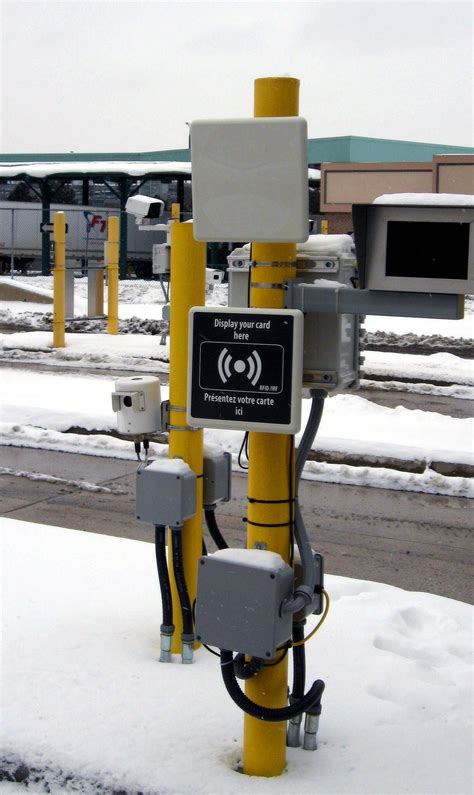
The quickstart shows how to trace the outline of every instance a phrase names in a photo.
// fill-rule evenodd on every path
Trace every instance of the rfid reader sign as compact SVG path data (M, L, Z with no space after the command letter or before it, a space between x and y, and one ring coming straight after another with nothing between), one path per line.
M222 309L198 307L190 311L190 355L188 381L188 423L196 427L234 428L294 434L300 428L301 403L303 314L297 310L275 310L234 308Z

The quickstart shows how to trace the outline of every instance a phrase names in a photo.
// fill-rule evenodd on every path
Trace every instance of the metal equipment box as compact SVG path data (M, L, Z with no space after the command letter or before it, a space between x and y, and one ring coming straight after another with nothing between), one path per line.
M185 462L180 459L164 459L154 461L147 466L137 471L136 484L136 513L137 519L157 525L173 527L181 527L186 520L195 514L196 508L196 475Z
M165 243L160 244L152 244L152 270L154 274L170 274L170 246Z
M394 203L383 202L382 197L371 204L354 204L352 211L361 287L371 290L422 293L434 293L464 295L473 293L474 287L474 198L469 197L465 204L439 204L435 194L431 202L406 204Z
M205 508L216 505L221 502L226 502L230 500L231 495L232 458L231 453L222 451L217 445L206 445L204 448L203 465L203 504Z
M306 313L304 324L303 388L321 388L333 392L358 384L360 365L359 354L360 320L359 315L327 313ZM327 281L352 287L351 283L357 274L355 257L351 255L336 257L318 257L312 260L297 260L297 283L322 284Z
M275 656L276 650L290 639L292 628L292 614L281 614L281 604L292 596L294 576L292 568L276 553L264 550L226 549L200 559L196 608L196 638L209 645L246 654L263 659L269 659Z

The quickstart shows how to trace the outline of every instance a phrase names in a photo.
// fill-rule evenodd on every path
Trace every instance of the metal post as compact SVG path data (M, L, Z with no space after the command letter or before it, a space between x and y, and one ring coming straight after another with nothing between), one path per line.
M43 182L41 187L42 201L42 224L50 224L50 215L51 193L50 187L47 182ZM42 275L50 275L50 237L49 233L45 232L42 235Z
M294 505L291 501L295 489L294 438L288 435L251 432L249 440L248 492L253 501L248 504L247 547L263 544L266 549L277 552L288 562ZM254 243L252 247L252 260L258 264L252 267L251 284L251 307L284 308L284 289L277 286L296 276L296 245L292 243ZM284 771L286 763L286 723L259 720L246 714L244 720L243 770L245 774L263 776L278 776ZM254 117L298 116L299 80L292 78L263 78L255 80ZM286 655L281 663L266 668L246 682L245 692L251 700L266 707L274 708L287 706L288 663ZM258 266L259 262L272 264ZM259 284L272 285L264 287Z
M11 228L11 245L10 268L10 273L12 279L14 276L14 217L15 211L16 210L12 209Z
M193 224L173 222L171 226L171 298L170 321L169 442L169 458L182 458L197 475L197 500L195 516L185 522L182 528L184 571L191 604L196 599L197 581L197 562L202 553L203 431L189 429L186 422L188 327L188 315L191 307L203 305L205 298L206 243L196 241L193 236ZM169 542L169 563L175 630L172 645L172 653L182 653L182 622L179 598L173 571L171 546Z
M119 258L119 279L126 279L127 275L127 262L128 240L128 226L127 228L128 217L125 208L129 190L129 182L125 179L119 180L120 200L120 235Z
M66 232L66 221L64 212L55 212L53 224L54 250L53 301L53 348L65 347L65 264L66 258L65 254Z

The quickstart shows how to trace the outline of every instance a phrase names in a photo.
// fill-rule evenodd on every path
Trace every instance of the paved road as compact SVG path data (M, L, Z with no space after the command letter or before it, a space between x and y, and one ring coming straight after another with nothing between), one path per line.
M315 549L325 555L327 571L334 574L389 583L409 590L430 592L469 602L474 601L471 581L473 557L471 535L472 523L469 501L459 498L328 484L319 484L303 481L299 490L303 513ZM40 523L149 541L152 537L151 527L134 519L134 500L135 462L89 456L0 446L1 465L15 471L38 472L68 480L86 480L110 489L95 494L63 482L55 483L4 474L0 475L0 515ZM246 512L246 476L237 474L233 477L233 498L217 510L219 525L231 544L243 546L245 542L245 528L242 518ZM214 548L207 536L209 550Z

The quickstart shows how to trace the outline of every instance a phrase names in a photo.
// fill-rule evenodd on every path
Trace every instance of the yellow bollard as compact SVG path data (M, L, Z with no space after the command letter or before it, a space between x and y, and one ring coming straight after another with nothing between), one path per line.
M118 216L110 216L108 221L107 260L108 294L107 307L108 321L107 330L109 334L118 334L118 298L119 276L119 220Z
M53 348L65 347L65 272L66 254L65 250L66 236L66 220L64 212L57 212L54 213L53 225L54 253L53 294Z
M328 221L326 220L322 220L320 226L320 233L323 234L328 234Z
M179 457L187 463L197 476L197 503L195 516L185 522L182 530L184 571L191 604L196 599L197 581L197 562L202 553L203 430L190 430L186 422L188 347L188 315L191 307L204 305L205 293L206 244L195 240L193 236L193 224L174 221L171 226L171 275L170 340L169 433L169 458ZM181 653L182 617L172 563L171 543L168 543L169 565L175 630L172 643L172 653Z
M252 432L249 438L248 497L268 502L248 502L247 548L253 548L257 542L263 543L268 550L278 552L285 561L289 562L291 527L295 503L291 502L295 488L294 438L287 435ZM251 287L251 306L262 308L284 308L284 291L273 286L296 276L296 243L254 243L252 247L252 260L258 264L252 268ZM280 775L286 767L286 722L267 722L256 719L246 714L244 720L243 770L245 774L270 777ZM255 81L254 117L298 116L299 80L292 78L262 78ZM245 692L251 700L266 707L274 708L287 706L288 661L286 655L282 662L263 670L246 682ZM260 284L271 284L272 288L257 286ZM259 262L276 264L258 266ZM273 504L271 500L286 500Z

